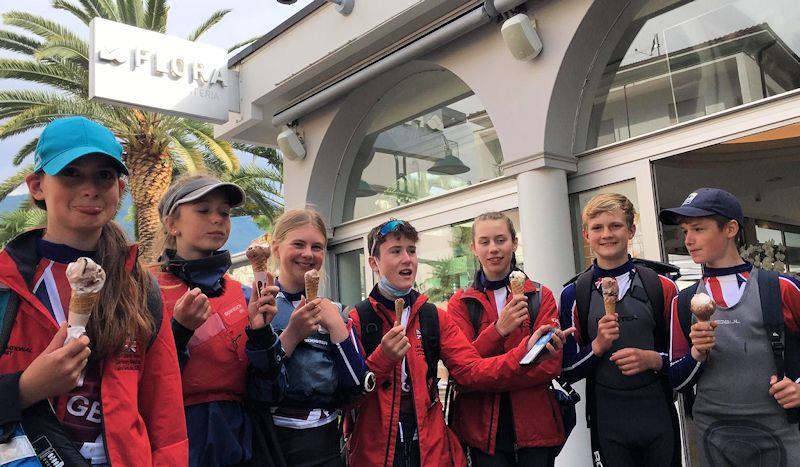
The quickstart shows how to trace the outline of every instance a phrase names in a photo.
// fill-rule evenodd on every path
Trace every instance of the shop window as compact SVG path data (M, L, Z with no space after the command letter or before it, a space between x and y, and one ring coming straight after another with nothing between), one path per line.
M612 143L796 89L800 86L800 37L795 30L800 18L800 4L795 0L721 0L671 1L633 1L628 8L635 8L637 13L629 24L614 26L625 29L619 42L602 44L604 52L597 56L609 57L588 98L592 100L581 107L589 116L585 136L576 140L576 152ZM614 129L608 128L608 121L614 122Z
M361 249L338 254L336 256L336 263L338 275L338 300L343 304L350 306L362 301L366 298L365 272L365 258L363 250Z
M500 176L502 157L499 141L493 125L482 103L463 82L450 72L440 70L419 73L411 76L387 92L367 115L357 134L362 135L354 146L355 158L348 182L344 203L343 221L356 219Z
M583 231L582 212L589 200L595 196L604 193L619 193L630 199L637 213L633 223L638 224L638 216L639 208L635 180L628 180L622 182L570 195L570 203L572 220L576 270L581 271L590 265L594 257L590 247L583 237ZM642 257L644 250L641 229L637 229L636 233L628 245L628 252L635 257Z

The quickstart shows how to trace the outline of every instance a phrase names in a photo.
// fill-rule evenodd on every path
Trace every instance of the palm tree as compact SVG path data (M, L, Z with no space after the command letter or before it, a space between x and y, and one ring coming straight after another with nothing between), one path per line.
M53 119L73 115L82 115L101 122L113 131L123 144L125 162L129 170L129 184L135 217L134 228L145 258L154 258L153 242L160 226L157 204L175 176L182 173L210 172L226 179L241 182L248 191L250 202L243 210L262 214L269 220L282 210L281 189L281 162L275 151L242 144L235 144L215 139L210 125L183 118L88 101L88 44L82 37L54 21L21 11L10 11L2 15L5 24L26 30L28 35L0 29L0 47L23 55L24 59L10 58L0 59L0 78L16 79L44 85L46 89L0 91L0 140L46 126ZM169 7L165 0L54 0L52 6L75 16L88 26L92 18L99 17L159 32L165 32ZM215 12L189 35L188 39L194 41L219 22L231 10L220 10ZM242 167L234 149L265 159L273 166L265 170L254 165ZM34 151L39 138L32 138L13 158L13 164L20 166ZM31 166L25 166L9 180L21 180ZM0 185L0 201L9 191L4 193ZM248 42L244 42L231 47L237 49Z

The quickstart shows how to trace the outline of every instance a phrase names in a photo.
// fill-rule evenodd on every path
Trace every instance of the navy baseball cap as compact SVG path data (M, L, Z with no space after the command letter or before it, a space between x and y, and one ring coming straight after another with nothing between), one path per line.
M740 227L744 225L742 208L737 198L730 193L724 190L716 188L699 188L690 193L680 207L662 210L659 214L659 218L662 223L669 225L677 225L682 217L703 217L719 215L728 219L736 220L739 223Z
M76 159L89 154L99 154L107 156L113 161L121 173L128 175L128 171L121 158L123 149L110 130L103 126L84 117L68 117L54 120L47 125L40 136L35 155L35 172L43 171L49 175L56 175L65 167Z

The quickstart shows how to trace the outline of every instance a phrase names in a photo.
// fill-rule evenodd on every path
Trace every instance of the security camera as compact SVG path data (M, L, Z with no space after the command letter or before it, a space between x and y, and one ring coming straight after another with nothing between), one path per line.
M291 160L302 160L306 155L306 150L301 139L295 131L295 130L285 125L284 128L279 134L277 138L277 145L283 156Z
M519 60L526 61L534 59L542 50L543 44L535 28L535 20L531 21L527 15L522 13L511 17L504 22L501 28L501 33L508 48L514 57Z

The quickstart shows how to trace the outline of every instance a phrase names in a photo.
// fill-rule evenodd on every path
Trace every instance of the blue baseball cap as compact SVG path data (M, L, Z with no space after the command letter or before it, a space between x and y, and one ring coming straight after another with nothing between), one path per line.
M83 116L61 118L54 120L47 125L40 136L35 155L35 172L43 171L49 175L56 175L66 166L80 157L91 154L99 154L107 156L112 159L121 173L128 175L128 171L121 158L123 149L110 130L103 126Z
M690 193L680 207L662 210L659 214L659 218L662 223L669 225L678 225L681 218L703 217L719 215L728 219L736 220L741 228L744 225L743 212L740 204L736 197L730 193L724 190L716 188L699 188Z

